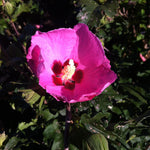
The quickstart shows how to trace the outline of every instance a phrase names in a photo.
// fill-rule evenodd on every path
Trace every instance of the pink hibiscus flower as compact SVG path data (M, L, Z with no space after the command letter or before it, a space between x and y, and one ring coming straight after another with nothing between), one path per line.
M50 31L46 33L42 33L38 31L36 33L33 37L32 35L31 45L28 50L27 60L29 65L34 73L39 79L39 83L49 94L53 96L56 100L71 103L81 102L90 100L99 94L112 83L116 80L117 76L111 69L110 62L106 57L101 43L97 37L88 29L87 25L81 23L76 25L73 29L69 28L62 28Z

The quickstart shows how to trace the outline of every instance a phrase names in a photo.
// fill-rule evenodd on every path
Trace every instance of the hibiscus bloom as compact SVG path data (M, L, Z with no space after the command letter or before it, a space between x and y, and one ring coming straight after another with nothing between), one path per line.
M89 30L87 25L81 23L76 25L73 29L69 28L62 28L54 30L44 33L37 31L31 40L31 45L28 50L27 59L28 63L32 70L34 74L38 77L40 86L42 86L49 94L53 96L56 100L71 103L81 102L90 100L99 94L112 83L116 80L117 76L111 69L110 62L106 57L101 43L97 37Z

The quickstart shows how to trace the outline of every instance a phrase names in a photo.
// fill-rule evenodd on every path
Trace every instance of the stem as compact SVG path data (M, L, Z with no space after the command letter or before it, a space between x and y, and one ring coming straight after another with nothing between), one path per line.
M17 36L17 38L20 34L17 29L14 23L15 22L10 21L10 23L15 32Z
M71 121L71 107L70 103L67 103L66 108L66 118L65 127L64 140L64 150L69 150L69 129Z

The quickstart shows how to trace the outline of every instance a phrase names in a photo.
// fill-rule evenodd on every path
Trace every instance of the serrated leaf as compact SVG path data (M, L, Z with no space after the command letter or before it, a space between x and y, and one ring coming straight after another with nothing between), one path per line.
M16 19L17 21L17 17L21 15L21 14L25 12L29 12L33 9L31 8L35 8L34 7L32 0L31 0L27 3L23 3L25 2L20 3L18 7L17 8L17 9L13 15L12 17L14 22Z
M96 8L97 7L99 6L98 3L92 0L80 0L81 5L83 6L82 10L78 15L77 17L79 20L80 21L87 24L88 22L91 18L91 16L93 12Z
M112 16L113 18L116 13L116 11L119 5L117 4L119 3L114 2L112 3L108 2L101 6L101 9L104 10L106 15L112 18Z
M22 122L18 125L18 129L22 131L23 130L27 128L36 124L37 120L38 119L33 119L30 123Z
M27 90L19 90L23 92L22 95L25 99L25 101L31 105L32 107L33 105L34 104L39 100L40 96L40 95L35 92L34 91L30 89L25 89Z

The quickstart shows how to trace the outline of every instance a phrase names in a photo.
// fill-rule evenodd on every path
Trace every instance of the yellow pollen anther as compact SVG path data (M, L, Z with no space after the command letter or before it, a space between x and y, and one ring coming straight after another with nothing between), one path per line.
M62 80L67 81L67 80L72 78L73 74L75 73L75 69L76 69L74 65L74 62L71 58L69 61L69 65L67 65L63 68L62 73Z

